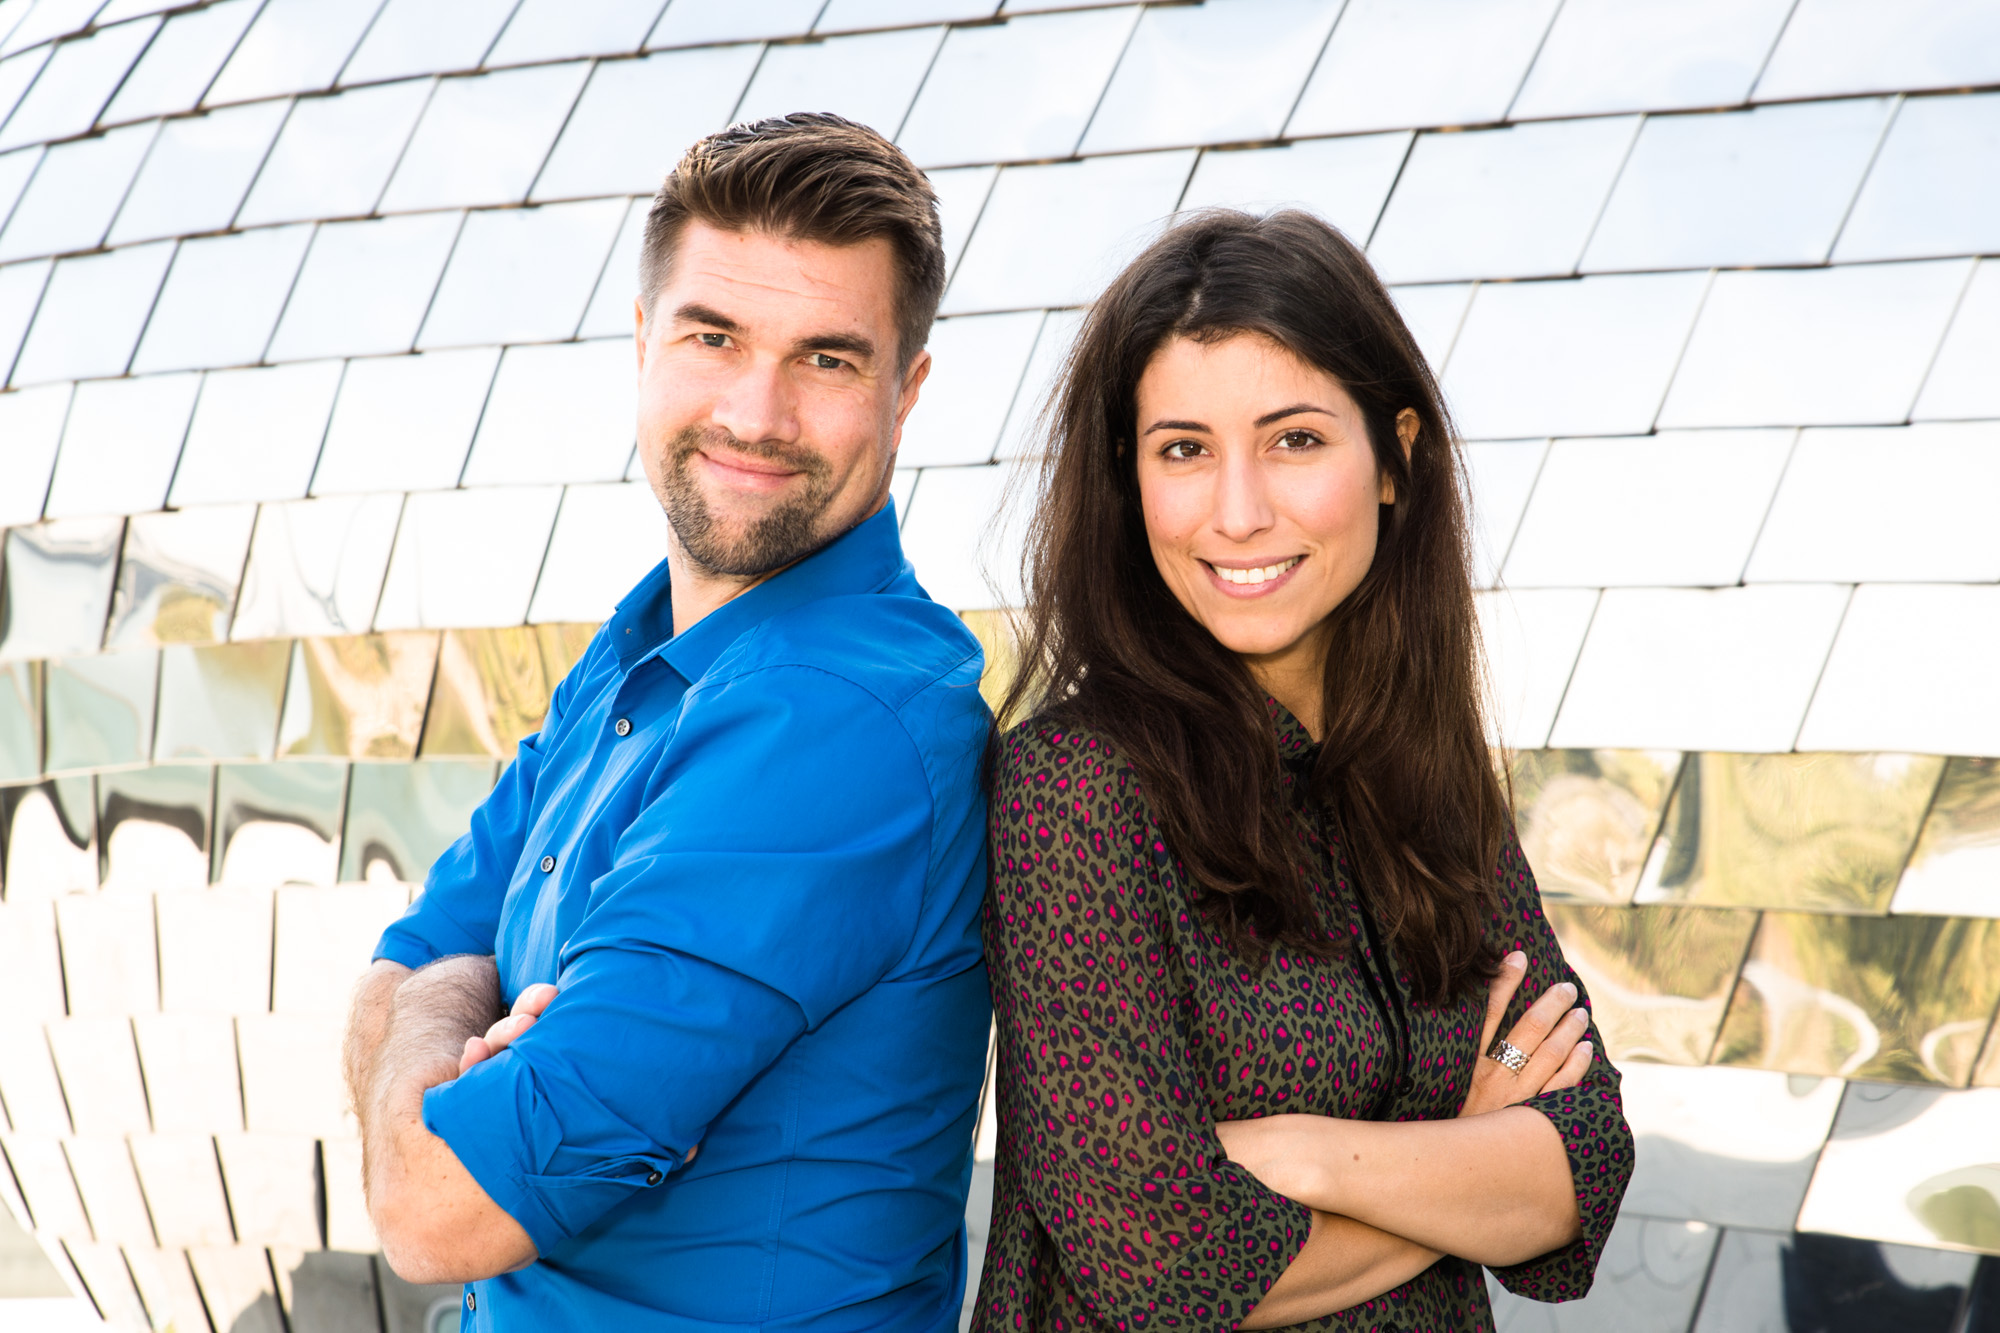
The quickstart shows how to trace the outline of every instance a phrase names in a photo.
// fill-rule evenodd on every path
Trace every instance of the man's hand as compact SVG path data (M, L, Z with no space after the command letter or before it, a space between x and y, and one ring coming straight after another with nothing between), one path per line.
M525 988L517 998L508 1014L491 1025L483 1036L467 1037L459 1063L459 1073L463 1074L474 1065L497 1054L529 1029L558 993L556 985L546 983L536 983Z

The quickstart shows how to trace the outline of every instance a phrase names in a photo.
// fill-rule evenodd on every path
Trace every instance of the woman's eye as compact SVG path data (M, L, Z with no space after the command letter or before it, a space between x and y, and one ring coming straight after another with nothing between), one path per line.
M1280 437L1279 444L1289 449L1300 449L1312 447L1322 442L1317 437L1308 432L1302 431L1289 431Z
M1163 456L1170 459L1190 459L1200 456L1203 447L1197 442L1190 440L1178 440L1170 443L1162 450Z
M725 334L710 332L696 334L699 341L705 346L718 349L726 347L728 338Z
M825 370L833 370L841 368L846 364L838 358L825 354L813 354L812 363L815 368Z

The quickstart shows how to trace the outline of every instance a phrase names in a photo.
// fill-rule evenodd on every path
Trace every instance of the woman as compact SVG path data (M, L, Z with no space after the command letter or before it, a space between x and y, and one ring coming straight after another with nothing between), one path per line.
M1261 219L1224 211L1175 226L1116 280L1085 322L1054 407L1043 495L1030 538L1024 668L1005 715L1036 714L996 742L986 943L997 1014L999 1137L994 1215L974 1328L1049 1330L1325 1327L1407 1330L1492 1329L1482 1264L1512 1291L1550 1301L1585 1292L1631 1168L1615 1072L1589 1037L1588 1010L1544 917L1483 738L1460 463L1432 374L1363 256L1337 232L1302 212Z

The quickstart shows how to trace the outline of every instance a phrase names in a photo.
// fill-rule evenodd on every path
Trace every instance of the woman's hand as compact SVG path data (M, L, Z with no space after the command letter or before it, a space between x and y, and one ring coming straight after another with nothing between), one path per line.
M1592 1060L1592 1043L1584 1038L1590 1024L1587 1009L1576 1007L1577 989L1567 981L1554 985L1537 1000L1507 1034L1506 1040L1530 1057L1518 1073L1488 1056L1508 1006L1526 974L1526 955L1517 951L1502 960L1500 972L1489 984L1489 1003L1470 1089L1459 1114L1461 1118L1499 1110L1544 1092L1573 1086L1580 1082Z

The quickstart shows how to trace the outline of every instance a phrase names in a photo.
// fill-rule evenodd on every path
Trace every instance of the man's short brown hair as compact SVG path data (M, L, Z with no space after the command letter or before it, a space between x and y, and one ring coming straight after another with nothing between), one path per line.
M927 180L904 153L872 129L828 113L799 113L732 126L695 143L659 187L647 218L639 272L642 305L650 317L656 296L668 279L674 252L688 221L698 221L724 231L765 233L789 239L843 246L884 238L892 245L898 277L895 303L899 368L906 368L926 343L945 284L945 263L936 197Z

